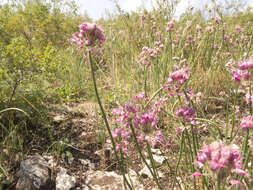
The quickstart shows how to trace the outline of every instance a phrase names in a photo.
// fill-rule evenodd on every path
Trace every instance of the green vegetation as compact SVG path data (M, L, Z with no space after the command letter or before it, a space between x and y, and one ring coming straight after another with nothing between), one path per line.
M127 139L134 147L146 149L151 160L150 169L156 185L161 189L166 189L158 176L158 170L162 169L169 173L171 182L167 188L204 189L224 189L230 185L226 179L235 179L250 190L252 186L252 164L251 133L252 99L252 67L242 68L241 64L253 62L253 11L249 8L243 12L235 10L229 13L213 3L213 7L209 10L196 11L188 10L177 20L173 20L175 2L157 0L159 8L151 11L143 10L125 14L118 5L118 14L98 21L97 25L102 28L106 39L99 56L92 54L93 65L100 97L110 120L118 119L122 116L116 111L111 113L111 109L132 101L134 110L138 113L154 117L155 121L150 122L142 121L139 117L134 118L128 110L124 112L131 122L122 121L117 123L109 122L113 134L118 129L122 130L122 125L128 124L127 132L131 132L132 136ZM53 135L56 128L49 115L55 105L61 105L65 103L92 102L96 100L90 70L87 47L79 51L70 42L71 35L79 30L78 25L92 20L86 15L79 15L75 3L60 0L47 3L42 0L16 2L0 5L0 155L0 181L3 181L2 185L12 183L14 168L23 157L28 154L48 152L59 158L66 145L71 145L67 138ZM211 175L212 170L199 169L196 164L203 143L211 146L217 146L211 142L220 140L224 142L223 146L230 150L232 144L236 144L241 149L242 166L241 170L247 171L247 176L238 176L230 171L234 167L230 165L228 171L224 169ZM158 132L174 147L174 152L167 147L160 147L167 156L167 165L160 168L155 168L150 147L154 145L146 139L138 143L139 139L147 137L154 138ZM135 168L127 152L135 151L133 147L128 150L119 147L117 158L124 174L124 161L131 168ZM105 133L105 125L98 122L100 132L95 139L103 146L111 133ZM125 138L117 134L115 140L115 147ZM190 175L197 172L204 174L200 179ZM145 163L144 157L139 150L135 149ZM132 99L137 93L141 97ZM156 103L163 106L157 108ZM132 123L138 121L138 126Z

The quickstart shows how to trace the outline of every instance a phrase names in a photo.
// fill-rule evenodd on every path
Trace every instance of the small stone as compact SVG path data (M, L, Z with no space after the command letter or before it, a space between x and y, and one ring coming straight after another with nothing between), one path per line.
M149 178L147 177L152 178L153 178L153 177L148 167L145 165L143 169L138 173L145 178ZM159 171L158 170L158 175L160 178L164 177L164 174ZM147 162L151 168L151 166L150 162L148 159Z
M123 178L122 176L115 173L116 172L97 171L89 171L85 174L87 175L86 182L86 183L91 189L108 190L119 190L124 189ZM133 184L134 189L138 189L141 190L143 189L143 185L139 183L138 177L137 176L134 171L129 171L129 175ZM127 173L126 176L129 181L130 181Z
M95 170L95 163L92 163L90 160L86 159L80 159L78 160L82 163L81 164L89 168L90 169Z
M47 163L45 159L39 155L35 155L21 162L20 167L19 175L19 179L16 185L16 189L19 190L32 190L47 189L51 189L51 180L50 170Z
M74 187L75 187L76 179L74 176L71 176L67 174L67 170L65 168L61 168L59 173L57 173L56 182L56 190L69 190Z
M83 185L82 188L82 190L89 190L89 187L87 185Z
M160 166L161 165L165 162L166 159L167 158L163 156L153 155L153 158L156 166Z
M157 149L151 148L151 152L154 154L158 155L162 155L162 153L160 149Z
M65 120L66 120L66 116L64 115L56 115L52 118L54 122L59 123Z

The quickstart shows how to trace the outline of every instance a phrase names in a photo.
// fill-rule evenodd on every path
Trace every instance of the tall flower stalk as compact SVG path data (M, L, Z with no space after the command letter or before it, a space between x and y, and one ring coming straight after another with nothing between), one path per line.
M116 149L116 144L113 137L104 109L101 102L97 88L94 66L91 53L93 53L97 55L99 55L99 51L102 47L103 42L105 41L105 36L104 38L103 32L96 24L84 23L83 23L79 25L80 31L80 33L75 33L71 39L71 43L80 45L78 47L79 50L83 49L84 45L88 47L88 55L93 83L94 88L97 100L98 103L105 123L106 128L108 132L113 146L113 151L114 149L116 159L120 165L121 175L122 173L123 179L124 187L126 190L128 186L129 189L133 189L131 185L127 179L125 175L126 171L125 172L123 157L119 157L119 156ZM94 49L98 49L98 51L96 50Z

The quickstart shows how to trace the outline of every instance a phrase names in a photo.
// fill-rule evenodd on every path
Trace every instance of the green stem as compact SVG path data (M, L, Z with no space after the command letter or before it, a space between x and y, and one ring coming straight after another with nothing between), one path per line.
M147 95L147 69L145 65L144 67L144 88L145 98Z
M196 137L194 132L193 125L191 125L192 139L193 143L193 147L194 155L197 156L197 146Z
M95 75L92 60L91 53L89 50L88 55L89 55L89 59L91 70L92 78L95 92L100 109L102 113L103 118L108 132L113 146L113 151L114 149L116 159L120 164L121 172L123 176L123 178L126 182L129 188L132 189L133 189L126 178L124 170L124 165L123 167L121 159L118 156L116 149L116 145L112 135L110 127L104 110L101 102L97 88Z
M157 185L160 190L163 190L162 186L161 186L157 177L154 172L149 165L146 160L143 154L142 155L142 151L139 145L135 132L134 128L132 124L130 124L131 131L134 138L135 143L138 151L143 161L148 168L155 181Z
M217 190L221 190L221 181L218 177L217 182Z
M125 172L124 163L124 156L122 150L120 150L121 162L122 167L123 165L124 174L127 173ZM125 185L129 185L127 184L128 182L125 176L125 175L123 177L123 184L125 189L127 190L127 186ZM131 180L129 176L130 182ZM130 185L130 183L128 184Z
M244 137L243 148L243 156L245 159L244 160L244 164L242 165L245 165L247 161L246 157L247 155L246 156L248 144L249 133L249 129L247 129L245 139Z
M191 165L191 169L192 171L190 172L194 173L195 170L194 165L194 156L192 151L192 147L191 144L192 144L190 140L189 134L187 130L188 129L185 129L186 133L186 137L188 141L189 148L191 157L191 163L190 161ZM196 182L194 177L194 189L196 190ZM193 145L194 147L194 143L193 141Z
M220 129L219 128L218 124L212 121L206 119L200 118L195 118L195 120L204 121L209 123L210 124L214 125L217 130L219 134L220 139L224 138L222 137L222 133ZM211 131L211 128L210 129Z
M152 96L149 101L145 104L144 109L146 109L146 108L150 103L156 96L159 92L163 90L163 87L162 87L158 89Z
M235 115L236 107L238 92L239 84L238 82L236 89L234 100L233 110L232 119L232 127L230 135L230 142L232 142L232 139L236 137L233 135L235 123ZM227 139L226 140L227 142Z
M243 168L245 171L248 165L249 157L251 153L251 150L248 150L247 155L246 155L243 167Z
M183 151L184 137L184 131L183 131L181 136L180 151L179 158L177 163L176 168L174 175L173 184L172 189L174 189L176 178L178 170L179 165L181 160Z

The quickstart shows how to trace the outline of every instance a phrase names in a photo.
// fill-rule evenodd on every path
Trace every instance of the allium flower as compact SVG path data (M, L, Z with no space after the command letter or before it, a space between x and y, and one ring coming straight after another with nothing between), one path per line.
M121 124L126 127L130 125L131 124L135 127L137 128L144 127L144 130L148 128L149 127L155 127L157 124L159 120L159 114L161 111L161 106L168 100L162 98L152 104L151 102L150 104L143 109L143 104L147 104L146 103L149 99L144 97L144 93L140 93L133 97L133 102L131 103L126 104L119 108L115 109L112 110L112 115L116 117L114 121Z
M230 67L230 70L233 76L233 80L239 82L240 82L244 79L245 80L249 80L250 76L250 69L253 69L253 59L248 59L250 60L241 61L240 60L236 66L233 65L233 62L230 62L226 65L229 69Z
M169 22L166 24L166 30L167 32L171 32L174 31L175 21L173 20Z
M196 26L196 30L199 32L203 31L202 30L201 26L197 24Z
M186 23L186 28L188 31L191 27L192 23L193 22L188 20Z
M232 179L228 182L232 185L240 185L241 183L241 182L237 180Z
M234 81L241 82L242 79L248 80L250 77L250 75L248 71L246 70L242 70L238 69L236 70L232 70L233 78Z
M196 172L192 174L192 177L201 177L203 175L199 172Z
M251 95L249 94L251 93L246 93L245 96L246 102L248 105L251 101L253 104L253 96Z
M174 82L175 82L180 85L183 85L185 81L189 78L190 73L190 69L188 68L184 68L180 69L176 71L175 70L172 74L171 72L168 79L168 83L171 84Z
M162 147L160 146L166 147L170 147L171 145L172 144L168 143L168 139L165 137L161 131L157 131L159 132L156 132L156 134L153 139L153 146L156 147Z
M74 33L71 39L70 40L72 44L77 44L78 46L79 44L78 49L82 49L84 45L85 46L96 46L98 43L98 47L101 48L103 43L105 40L102 29L98 27L95 23L89 23L85 22L79 25L79 33Z
M150 66L152 61L163 49L163 44L160 42L155 42L155 47L153 49L148 47L144 47L142 48L142 52L140 53L138 61L142 66L146 66L148 67Z
M142 92L138 94L133 97L133 100L136 101L137 101L144 98L145 96L145 92Z
M236 32L239 33L241 32L241 28L238 24L235 28Z
M136 117L136 113L137 113L139 108L134 105L135 104L130 103L129 104L125 104L125 105L119 108L115 109L112 110L112 115L117 117L118 118L114 121L117 123L123 123L125 127L126 126L129 126L134 118Z
M210 33L214 32L216 28L214 26L210 25L211 26L207 26L205 30L206 32Z
M240 150L238 146L233 144L229 145L227 145L221 141L216 141L208 145L204 145L202 149L197 156L197 160L196 163L197 167L202 168L206 165L212 171L217 173L221 171L225 171L239 174L240 175L246 175L246 172L242 170L242 163L240 155Z
M242 129L244 130L248 129L252 129L253 127L253 116L248 116L241 119L241 124L240 124Z
M147 66L148 68L151 64L151 62L154 57L154 53L153 49L147 47L143 47L142 50L142 52L140 53L138 62L141 63L142 66Z
M177 131L177 135L181 135L182 134L182 130L178 127L174 129Z
M184 119L184 121L188 122L192 122L190 123L194 124L195 114L194 110L192 108L188 107L184 107L179 109L174 113L178 116L182 116Z
M253 59L248 59L250 60L241 61L238 63L238 67L240 70L244 70L251 69L253 68Z
M127 130L122 128L116 128L115 130L111 130L112 135L114 139L117 144L116 145L116 151L120 151L121 150L127 154L128 154L128 147L129 143L128 140L130 136L131 133Z

